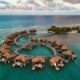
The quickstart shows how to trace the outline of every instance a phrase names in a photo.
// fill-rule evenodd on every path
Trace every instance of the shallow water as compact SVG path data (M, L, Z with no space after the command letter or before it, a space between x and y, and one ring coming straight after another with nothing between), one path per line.
M43 56L48 57L53 55L54 54L51 49L47 48L44 46L37 46L33 47L31 50L27 50L27 49L19 51L19 53L24 54L36 56Z
M23 49L19 50L21 51L17 51L21 54L24 54L36 56L47 56L45 57L50 56L52 56L54 54L51 49L47 48L46 46L42 46L39 44L36 46L32 47L32 49L31 50ZM27 37L23 36L20 36L17 41L18 41L18 43L22 44L20 47L27 42L31 42L31 40L32 36ZM13 50L15 46L16 47L17 47L17 46L13 44L12 47ZM40 36L36 36L34 37L38 38L39 41ZM13 48L13 46L14 46L14 47ZM15 48L15 49L16 49L17 48Z
M11 67L11 64L0 64L0 80L7 80L5 79L10 80L26 80L24 79L33 80L42 80L40 79L45 80L79 80L80 78L80 73L79 75L80 71L80 53L79 55L80 49L80 40L79 35L80 37L79 33L78 35L64 35L60 36L60 35L51 36L51 37L55 37L56 39L64 42L69 45L72 50L74 51L77 56L76 60L70 62L64 66L65 67L60 70L61 71L56 71L53 67L52 69L49 63L49 61L46 62L45 67L41 70L32 71L31 68L31 63L29 63L26 67L22 68L15 68ZM73 39L71 38L70 40L69 36L72 36L73 38Z
M17 68L17 67L15 68L11 67L11 64L1 64L0 62L0 80L80 80L80 34L75 34L77 35L57 35L51 36L49 37L53 37L57 39L58 40L62 41L67 44L68 44L70 48L74 51L77 56L77 58L73 61L70 62L64 66L64 69L63 67L60 71L56 71L54 68L53 69L50 65L48 60L45 64L45 67L41 70L32 71L31 68L31 63L25 67L21 68ZM24 25L22 24L26 25L28 23L30 24L30 22L29 22L25 23L24 21L22 22L22 20L20 25L20 22L18 21L19 19L19 17L17 21L16 22L14 16L13 18L10 18L11 19L13 20L10 21L9 19L9 17L6 18L6 16L3 20L3 17L0 17L0 40L1 40L7 35L15 31L22 30L23 30L24 27L21 27ZM41 18L36 18L40 20L37 21L39 21L43 18L39 19ZM76 21L76 23L78 19L79 21L79 17ZM25 18L21 19L23 20ZM28 28L26 27L25 27L26 29ZM38 38L40 38L39 35ZM8 22L5 21L7 20ZM67 18L66 19L67 21ZM16 27L17 26L19 27Z

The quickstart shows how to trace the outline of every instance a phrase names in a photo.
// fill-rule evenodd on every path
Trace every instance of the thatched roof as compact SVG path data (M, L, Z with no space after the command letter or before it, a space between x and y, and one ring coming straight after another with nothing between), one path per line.
M47 40L49 41L47 42L51 43L55 43L57 41L55 39L51 38Z
M4 42L6 43L11 42L12 42L12 39L6 38Z
M14 58L20 55L18 54L11 54L11 57L9 58Z
M38 41L38 39L34 37L32 37L31 41Z
M26 34L28 32L25 30L23 31L18 32L21 34Z
M14 58L15 63L16 61L20 61L24 63L29 60L29 57L22 55L20 55Z
M64 44L61 42L57 41L56 44L59 48L60 47Z
M45 58L41 57L33 57L32 59L32 63L40 62L41 63L45 63Z
M10 58L11 54L9 53L5 53L1 56L7 59Z
M61 49L64 50L68 50L69 49L67 45L63 44L65 45L62 45Z
M45 38L41 38L40 41L42 42L46 42L48 40Z
M12 35L8 35L8 37L7 35L5 39L13 39L13 36Z
M63 53L63 54L69 56L73 55L71 50L68 50Z
M31 43L27 42L23 45L26 47L30 46L30 44Z
M19 35L21 33L17 32L15 32L10 35L14 37L13 38Z
M36 32L36 29L31 29L28 31L32 32Z
M7 44L3 44L2 47L6 49L9 49L11 47Z
M2 47L1 49L0 47L0 52L3 53L7 53L11 51L7 49L6 49Z
M55 56L50 59L50 63L52 64L56 63L61 60L64 61L62 57L58 55Z

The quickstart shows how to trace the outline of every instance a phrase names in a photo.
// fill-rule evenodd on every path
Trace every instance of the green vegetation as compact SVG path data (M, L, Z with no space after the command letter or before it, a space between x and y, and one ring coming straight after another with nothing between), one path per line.
M51 26L52 27L48 29L48 31L52 31L56 33L54 34L66 34L72 31L77 31L77 33L80 33L80 26L72 27L63 27Z

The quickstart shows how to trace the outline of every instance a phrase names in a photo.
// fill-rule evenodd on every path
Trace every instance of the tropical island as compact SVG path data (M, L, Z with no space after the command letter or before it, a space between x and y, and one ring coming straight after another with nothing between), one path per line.
M64 27L52 26L49 28L48 29L49 34L51 32L55 34L67 34L76 33L80 33L80 26L78 25L75 27Z

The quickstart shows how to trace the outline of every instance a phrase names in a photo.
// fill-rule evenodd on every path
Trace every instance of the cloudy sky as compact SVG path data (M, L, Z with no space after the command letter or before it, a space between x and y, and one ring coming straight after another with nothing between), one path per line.
M80 0L0 0L0 14L30 14L28 15L32 14L30 15L35 14L44 14L49 15L47 14L54 15L80 15Z

